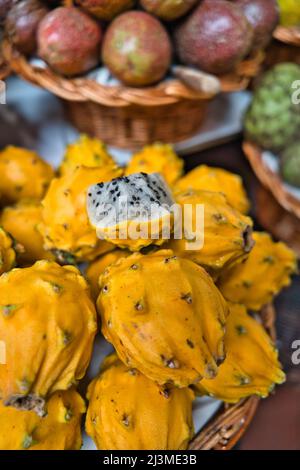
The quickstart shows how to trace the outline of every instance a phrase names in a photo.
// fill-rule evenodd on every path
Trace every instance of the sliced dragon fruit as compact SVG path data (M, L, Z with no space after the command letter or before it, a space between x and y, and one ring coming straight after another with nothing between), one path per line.
M169 188L161 175L157 173L148 174L144 173L139 173L117 178L105 183L101 182L88 188L87 209L91 224L96 228L98 237L109 241L123 248L128 248L133 252L151 244L160 245L171 236L173 223L173 213L172 208L174 201Z

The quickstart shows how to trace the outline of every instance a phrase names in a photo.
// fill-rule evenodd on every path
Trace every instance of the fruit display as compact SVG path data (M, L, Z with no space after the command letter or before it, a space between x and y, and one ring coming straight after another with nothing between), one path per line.
M297 0L278 0L278 1L280 8L280 23L284 26L299 26L300 24L300 10L299 1Z
M8 204L17 202L23 198L41 199L44 195L54 175L53 169L34 152L16 147L10 146L0 152L0 182L1 204L4 202Z
M39 23L48 12L46 5L37 0L22 0L22 1L15 3L8 13L5 24L7 34L11 42L22 52L27 55L33 54L37 47L37 43L36 34Z
M10 270L14 267L15 263L16 255L15 251L13 247L13 241L9 234L4 231L2 227L0 227L0 275Z
M21 200L21 201L12 206L6 206L0 216L0 224L14 239L17 243L21 245L23 249L17 255L19 265L24 266L29 265L39 260L45 259L54 260L54 256L51 252L44 249L44 241L39 229L39 228L42 223L42 207L39 201L31 200Z
M124 11L130 9L134 6L135 0L76 0L75 3L81 7L93 16L102 20L109 21L111 20Z
M160 81L165 75L170 66L172 52L170 40L166 31L158 20L152 16L144 12L129 12L123 14L114 20L108 28L106 32L103 44L102 55L103 62L116 77L124 83L131 86L145 86Z
M5 406L0 401L0 424L1 428L0 443L0 450L79 450L82 444L81 429L81 417L85 411L85 404L82 398L73 388L67 391L55 392L50 398L47 404L47 415L44 417L39 417L34 411L23 411L10 407Z
M143 8L150 13L166 21L170 21L175 20L183 16L197 4L199 0L141 0L140 2Z
M89 264L86 270L86 277L88 281L91 288L92 295L95 300L96 301L100 293L99 278L109 266L117 261L121 258L129 256L131 253L130 251L118 249L109 252L101 256Z
M203 377L213 378L217 373L218 364L224 360L224 325L226 324L227 304L204 269L189 260L175 256L171 250L161 250L147 255L135 254L120 260L109 267L100 277L100 293L97 303L102 322L102 331L107 340L113 344L120 358L129 366L137 369L145 375L160 384L172 383L181 388L197 382ZM160 292L163 285L163 295L157 296L155 292ZM123 298L122 304L117 300ZM172 309L168 309L171 301ZM157 313L164 312L163 316Z
M109 153L105 144L97 139L93 139L86 135L81 135L78 140L73 143L68 145L65 152L64 157L58 169L61 176L73 171L76 167L84 165L88 167L115 166L115 162Z
M285 375L278 360L278 356L277 351L264 329L257 321L247 314L246 308L242 305L229 303L230 312L226 323L225 345L227 353L224 362L220 366L217 377L211 380L203 379L195 388L199 394L207 394L226 402L235 403L242 399L252 395L257 395L261 397L266 397L273 389L276 384L280 384L285 381Z
M299 136L300 128L300 107L292 99L292 95L293 91L292 84L298 80L300 76L300 66L292 63L283 63L276 66L265 74L255 90L253 100L247 113L245 119L245 130L246 138L257 144L264 149L270 150L276 153L280 152L293 143L295 139Z
M253 29L240 7L223 0L204 0L196 9L175 31L175 42L177 51L181 61L184 64L193 66L210 73L219 75L224 74L230 71L250 52L253 42Z
M7 0L0 0L0 16L5 24L6 36L20 52L39 57L57 74L67 77L87 76L98 81L97 72L106 68L120 82L128 87L135 88L153 86L175 74L172 64L180 64L199 69L200 73L205 72L220 75L236 72L236 66L255 51L264 48L268 44L279 21L278 9L276 0L255 0L255 4L247 0L85 0L79 0L58 6L46 0L23 0L15 5ZM19 18L20 14L27 20L22 22ZM88 75L93 69L96 74Z
M299 217L299 195L297 191L300 187L299 152L300 119L299 90L300 66L295 62L282 62L268 70L257 83L252 101L245 115L244 126L245 141L243 146L244 152L259 180L274 196L283 208ZM286 234L282 238L286 240Z
M240 176L229 172L223 169L210 167L206 165L200 165L189 172L177 181L175 187L176 191L183 191L194 190L222 192L225 196L229 204L238 211L245 214L249 211L249 202Z
M78 9L71 7L59 7L46 15L39 24L37 33L38 55L43 59L58 73L68 76L72 76L84 73L97 65L102 37L102 31L100 25L89 16Z
M253 236L255 244L247 259L241 263L237 263L222 274L219 280L218 285L222 293L227 300L245 305L248 309L255 310L259 310L271 301L277 293L290 283L290 277L297 269L295 254L281 242L275 243L267 233L254 232Z
M136 152L125 168L118 167L102 142L82 135L78 140L67 146L63 159L56 172L32 151L10 147L0 152L0 299L0 427L0 450L79 450L82 443L80 420L85 413L86 433L84 440L102 450L186 450L199 428L191 407L206 395L243 407L243 399L255 396L265 397L285 378L273 343L261 324L260 310L287 285L296 269L296 255L281 242L274 243L267 233L252 232L253 221L246 214L250 205L240 177L222 169L201 165L183 176L183 162L171 147L157 143ZM84 396L88 381L87 408L77 390ZM131 225L132 229L122 239L122 229ZM108 354L98 373L94 370ZM96 335L100 328L104 336Z
M176 201L182 208L184 214L183 233L181 238L169 240L168 247L173 250L177 255L185 257L202 266L213 276L218 276L223 269L241 259L247 257L253 246L252 233L252 222L250 218L243 215L238 212L229 205L225 197L222 193L210 191L195 191L190 190L176 194ZM203 235L203 240L199 239L198 243L196 241L197 230L194 224L197 216L197 209L199 205L203 207L203 222L204 226ZM197 228L200 233L201 227ZM190 206L190 210L185 208ZM192 245L187 247L187 243Z
M170 221L172 214L171 209L174 203L173 197L162 176L158 173L138 173L132 175L115 178L107 183L100 182L90 187L88 191L88 200L87 207L90 223L96 228L99 238L103 239L122 248L127 248L132 251L138 251L142 248L151 245L161 245L165 240L170 238L171 225ZM165 233L169 227L169 232Z
M281 174L284 181L300 189L300 142L295 142L290 146L283 151L281 155Z
M111 250L112 246L104 241L98 239L94 229L91 225L88 218L86 206L86 196L89 186L100 181L109 181L123 172L115 166L91 167L79 166L72 172L60 177L53 179L44 199L42 201L42 215L43 223L40 228L42 234L44 238L45 248L52 251L59 258L63 258L67 262L72 258L79 261L85 261L93 259L97 256Z
M186 450L194 432L192 416L192 403L195 395L189 388L179 389L166 387L162 389L138 371L127 366L118 359L117 355L113 354L105 359L100 373L89 386L88 393L89 404L87 413L86 424L87 433L92 437L99 450L134 450L138 449L145 450L149 449L156 450Z
M163 145L158 143L144 147L141 151L134 154L131 159L126 168L125 175L127 176L136 173L160 173L164 178L167 183L171 186L182 176L183 170L183 162L175 153L171 145Z
M252 48L255 49L265 48L270 42L272 38L272 34L279 22L279 8L277 0L233 0L237 5L241 7L248 21L252 25L254 32L254 39Z
M46 415L46 400L53 392L68 389L83 377L90 361L94 339L97 329L96 313L87 283L76 268L70 266L62 267L52 261L39 261L31 267L15 269L0 277L0 325L1 339L6 345L6 363L0 366L0 396L4 405L24 410L33 410L40 416Z

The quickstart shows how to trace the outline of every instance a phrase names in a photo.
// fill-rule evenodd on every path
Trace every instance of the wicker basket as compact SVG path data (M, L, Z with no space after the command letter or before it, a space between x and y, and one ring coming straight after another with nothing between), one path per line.
M300 65L300 28L287 28L280 26L275 30L274 35L274 40L270 46L267 51L266 58L266 63L267 67L275 66L273 65L284 62L292 62L296 63Z
M298 27L288 27L278 26L273 34L274 38L284 43L300 47L300 28Z
M256 207L256 216L258 221L263 228L269 232L276 238L285 242L294 250L300 260L300 219L293 214L285 210L277 201L271 193L263 185L258 185L255 191Z
M139 89L122 86L103 86L92 80L87 78L66 79L56 74L48 68L43 68L32 65L5 40L3 47L3 54L13 70L23 78L50 91L62 99L68 116L78 130L100 138L107 143L118 147L135 149L141 146L155 141L170 142L178 142L191 136L197 132L204 120L207 104L215 95L194 90L177 79L167 80L153 87ZM226 92L247 89L250 79L257 75L264 58L264 53L260 51L253 57L239 64L234 73L221 77L221 89Z
M251 165L257 177L264 186L268 188L280 205L286 210L293 213L300 219L300 199L299 199L288 191L279 175L265 164L262 157L263 150L251 142L245 142L243 145L243 150Z
M238 403L234 405L224 405L220 411L211 420L192 441L189 448L191 450L228 450L232 449L246 431L250 424L256 412L259 402L259 398L253 396L247 399L242 400ZM272 305L268 305L261 311L261 317L265 328L274 342L276 339L276 334L274 325L275 321L275 311Z

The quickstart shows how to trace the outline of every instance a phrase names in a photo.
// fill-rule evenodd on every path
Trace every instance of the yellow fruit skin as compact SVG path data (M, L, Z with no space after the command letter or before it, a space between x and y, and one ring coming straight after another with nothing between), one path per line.
M47 415L44 417L40 417L32 411L24 411L18 410L12 407L6 407L0 401L0 425L1 429L0 440L0 450L79 450L82 444L81 429L81 417L85 410L85 403L79 394L73 389L54 393L50 398L47 404Z
M104 272L106 268L117 261L121 258L129 256L131 253L125 250L115 250L102 256L89 264L86 271L86 277L88 281L92 291L92 295L96 302L100 292L99 279L100 275Z
M99 280L101 291L97 303L102 322L102 331L107 340L113 344L119 356L124 363L139 370L146 376L160 384L172 383L181 388L197 382L203 377L213 377L217 372L217 364L224 359L224 328L227 312L227 304L205 270L188 260L177 258L171 250L161 250L147 255L135 254L120 260L106 270Z
M133 155L126 169L125 174L128 175L141 172L148 173L153 173L157 172L163 175L166 182L170 185L172 185L179 179L183 172L183 160L178 157L171 146L157 143L149 146L144 147L141 151Z
M92 168L81 166L64 176L53 180L42 203L43 209L42 213L43 219L43 224L41 231L44 238L44 242L46 250L58 250L69 253L75 257L77 261L87 261L95 259L98 256L113 249L112 245L98 238L95 230L90 224L88 217L86 205L86 193L89 186L101 182L105 182L122 175L122 170L116 167L104 167Z
M81 135L77 141L67 146L64 158L59 168L60 175L65 175L68 173L73 171L76 167L84 165L88 167L92 167L115 166L115 162L108 152L105 144L101 141L95 138L91 138L86 135Z
M267 233L253 232L253 238L255 242L254 247L249 256L245 261L232 266L222 274L218 282L218 285L225 298L232 302L242 303L249 309L258 311L265 305L273 300L274 296L279 293L282 289L290 284L291 275L296 272L297 267L296 256L283 242L275 243Z
M45 193L48 186L51 180L54 176L54 172L50 165L45 162L34 152L25 149L9 146L4 149L0 154L0 191L2 196L1 200L6 204L14 203L24 198L30 198L41 199Z
M240 176L229 172L223 169L210 167L204 165L200 165L185 175L176 183L175 187L176 191L180 192L188 190L197 190L206 191L223 192L229 204L238 211L244 214L246 214L249 210L250 205Z
M103 368L99 375L90 385L88 391L89 403L86 422L86 430L95 442L98 448L104 450L185 450L194 433L192 417L192 402L195 394L189 389L170 389L162 390L153 382L136 370L127 367L113 354L104 361Z
M13 248L13 242L10 236L0 227L0 275L8 271L14 267L16 257L15 252Z
M300 5L299 0L278 0L280 8L280 21L283 26L296 26L300 25Z
M110 245L134 252L140 251L143 248L148 247L151 245L160 246L168 240L173 230L174 222L173 212L169 212L158 218L149 221L137 222L133 220L127 220L107 228L97 228L98 237L102 240L106 240ZM117 235L121 233L125 234L123 238ZM132 238L131 234L135 235Z
M0 397L4 403L21 408L35 406L36 412L43 414L44 399L55 391L67 389L83 377L90 361L94 339L97 329L96 313L87 283L76 268L69 266L62 267L51 261L40 261L28 268L15 269L0 276L0 339L6 346L6 363L0 366ZM40 405L33 400L41 398ZM26 397L30 398L30 403L26 403Z
M209 394L209 395L229 403L236 403L241 399L253 395L264 397L268 396L275 384L280 384L285 381L285 375L278 360L278 353L269 337L262 326L254 319L248 315L244 306L236 304L229 304L230 312L227 320L225 337L226 357L224 362L220 365L218 374L214 379L210 380L203 379L195 388L201 394Z
M18 265L27 265L42 259L54 260L54 256L43 248L44 242L38 228L42 222L42 207L40 202L32 200L24 200L13 206L9 206L4 209L0 217L0 225L2 225L6 231L10 233L17 242L21 244L24 249L18 256Z
M196 210L198 203L204 206L204 245L198 249L187 249L187 237L185 233L181 239L173 239L166 245L178 255L187 258L204 267L214 277L218 276L223 269L240 259L246 257L251 249L253 243L251 238L252 228L252 222L250 218L241 214L231 207L227 202L224 195L221 193L205 191L188 191L176 194L176 201L182 208L182 213L185 213L184 222L184 228L187 232L191 225L195 231ZM184 212L186 205L191 205L192 209L191 214Z

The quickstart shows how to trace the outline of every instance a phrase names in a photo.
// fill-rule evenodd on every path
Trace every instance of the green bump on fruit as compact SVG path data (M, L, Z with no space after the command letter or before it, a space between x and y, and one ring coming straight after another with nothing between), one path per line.
M276 153L281 151L293 142L300 131L300 106L292 101L292 97L294 90L292 86L294 82L300 79L300 66L292 63L283 63L276 66L265 74L255 91L252 103L245 117L245 133L247 138L261 147L272 151Z
M296 142L296 143L292 145L288 148L282 153L281 168L281 172L283 180L288 183L300 189L300 142Z

